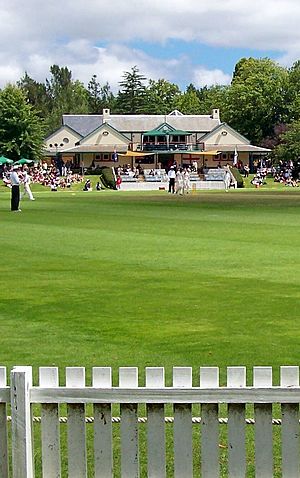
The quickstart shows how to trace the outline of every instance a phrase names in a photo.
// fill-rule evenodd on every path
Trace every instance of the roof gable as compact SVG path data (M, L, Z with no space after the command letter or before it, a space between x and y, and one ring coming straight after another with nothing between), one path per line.
M205 135L201 137L201 142L212 144L250 144L250 141L231 127L226 123L222 123L217 126L209 132L205 134Z
M118 141L119 144L129 144L130 140L124 135L117 130L112 126L109 123L105 122L79 141L80 144L93 144L108 143L108 137L110 134L109 143L111 142L111 137Z
M61 127L57 129L48 136L45 138L45 142L49 141L53 138L55 137L62 132L68 132L75 136L78 139L76 140L80 140L82 137L82 135L68 125L62 125Z

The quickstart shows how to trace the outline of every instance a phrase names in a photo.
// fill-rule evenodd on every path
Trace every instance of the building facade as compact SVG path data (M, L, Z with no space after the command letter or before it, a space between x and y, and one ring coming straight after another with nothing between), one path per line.
M75 166L87 168L91 167L129 164L133 167L139 164L144 167L166 168L174 162L179 165L197 162L199 168L204 167L211 168L232 163L238 161L251 166L254 161L258 161L271 150L252 145L249 140L225 123L221 122L218 108L214 109L211 115L184 115L176 109L167 115L117 115L111 114L109 109L104 109L102 115L62 115L62 126L45 139L45 156L49 158L60 157L64 162L69 161Z

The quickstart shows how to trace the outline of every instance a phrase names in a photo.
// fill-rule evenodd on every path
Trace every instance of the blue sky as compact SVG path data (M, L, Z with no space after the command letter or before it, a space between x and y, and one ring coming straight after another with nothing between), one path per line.
M36 80L43 81L49 76L49 67L54 63L71 68L74 77L87 84L94 73L102 83L108 82L116 92L123 73L136 65L147 78L157 79L164 78L179 85L182 90L191 82L197 87L230 83L235 64L240 58L252 56L256 58L268 57L287 67L300 58L300 2L296 0L243 0L155 0L88 0L52 0L42 3L38 0L0 0L0 88L9 82L17 81L26 72Z
M185 62L196 67L200 65L210 71L217 69L221 70L226 75L231 76L234 70L236 64L241 58L246 57L262 58L267 57L276 61L280 56L280 52L271 50L243 48L212 46L195 41L169 40L162 44L142 42L132 43L132 47L136 49L140 47L147 55L156 57L161 60L167 60L170 58L185 58ZM186 71L183 69L180 76L178 74L176 83L183 89L190 83L193 82L190 73L190 67Z

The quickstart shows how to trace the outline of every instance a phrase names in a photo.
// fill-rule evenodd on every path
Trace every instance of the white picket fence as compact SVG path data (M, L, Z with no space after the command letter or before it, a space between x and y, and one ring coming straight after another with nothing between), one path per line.
M12 452L12 478L33 478L35 474L33 453L32 406L41 404L41 477L46 478L62 478L59 412L60 404L67 404L67 465L69 478L85 478L90 475L99 478L112 478L114 476L112 406L120 404L120 477L125 478L136 478L142 476L154 478L165 478L167 474L165 406L172 405L173 414L173 453L172 476L176 478L191 478L196 475L205 478L215 478L220 477L219 404L227 404L227 476L231 478L247 477L247 458L245 440L246 416L245 411L247 404L254 404L254 429L255 477L260 478L274 477L273 445L272 404L279 404L281 408L281 432L281 477L286 478L296 478L300 476L299 459L299 406L300 400L299 367L280 367L280 386L272 386L272 367L254 367L253 372L253 386L246 386L246 367L228 367L227 372L227 385L219 387L219 369L215 367L200 367L199 386L192 386L192 369L188 367L174 367L172 387L165 386L164 368L147 368L145 374L145 387L138 386L138 368L128 367L119 369L119 387L113 387L111 367L95 367L92 371L92 386L86 386L85 369L81 367L66 368L65 386L60 386L58 369L45 367L39 368L39 386L32 386L32 367L16 367L11 371L10 386L7 385L5 367L0 368L0 476L4 478L10 476L9 456ZM147 471L142 475L140 464L138 408L141 404L146 405L147 451ZM195 403L201 406L201 419L195 419L201 429L201 437L196 447L192 437L192 408ZM93 404L94 425L86 425L86 409L87 404ZM93 472L87 470L87 447L93 447ZM193 469L193 456L197 452L201 457L199 470ZM86 440L86 426L93 426L93 440ZM7 415L11 405L11 429L8 436Z

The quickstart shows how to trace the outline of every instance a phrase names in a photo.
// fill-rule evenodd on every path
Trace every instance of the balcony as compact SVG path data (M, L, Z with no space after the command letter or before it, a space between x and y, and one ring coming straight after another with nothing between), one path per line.
M189 143L151 143L145 142L142 144L137 145L137 151L153 152L166 151L170 152L195 151L201 151L202 149L202 143L201 145Z

